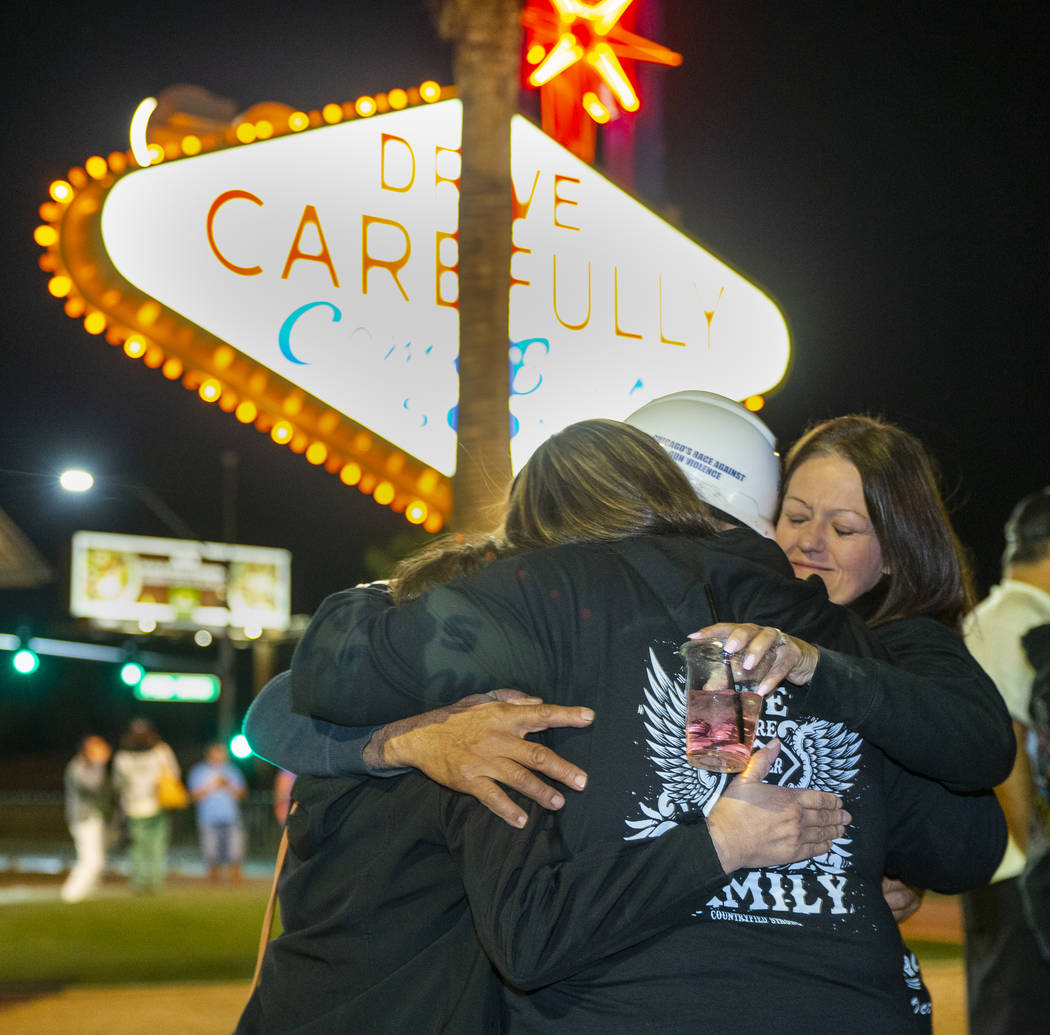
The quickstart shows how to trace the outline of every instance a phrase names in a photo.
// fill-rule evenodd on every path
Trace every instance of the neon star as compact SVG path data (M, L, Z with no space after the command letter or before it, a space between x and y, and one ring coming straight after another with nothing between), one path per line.
M581 104L595 122L607 122L611 114L599 98L599 91L612 98L623 111L633 112L639 109L640 101L634 85L621 64L621 58L651 62L672 66L681 64L681 55L661 45L629 32L617 23L634 0L530 0L523 14L523 23L531 34L526 58L536 66L528 77L528 84L541 87L580 65L588 88L578 96Z

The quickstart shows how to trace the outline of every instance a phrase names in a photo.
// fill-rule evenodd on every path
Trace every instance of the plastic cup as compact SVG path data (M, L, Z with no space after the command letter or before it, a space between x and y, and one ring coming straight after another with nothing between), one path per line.
M743 655L726 654L722 640L714 639L689 640L680 650L687 663L686 756L690 765L710 771L736 773L746 768L752 752L756 723L762 712L763 698L754 690L759 678L755 673L742 670Z

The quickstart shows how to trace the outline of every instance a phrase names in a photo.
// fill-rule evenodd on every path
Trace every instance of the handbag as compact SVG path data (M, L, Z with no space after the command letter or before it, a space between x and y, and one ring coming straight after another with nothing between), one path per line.
M190 802L190 797L186 788L179 778L169 770L165 769L161 772L157 788L157 797L162 810L177 810L186 808Z

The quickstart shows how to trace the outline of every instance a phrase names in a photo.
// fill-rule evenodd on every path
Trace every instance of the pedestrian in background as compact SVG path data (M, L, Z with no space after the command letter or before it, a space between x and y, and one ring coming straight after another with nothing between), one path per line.
M104 869L105 855L105 826L111 802L107 768L112 752L110 744L99 735L88 735L82 739L77 753L66 766L64 776L65 807L67 823L75 844L76 860L60 892L63 901L71 903L81 901L94 891Z
M130 839L131 887L135 893L151 893L161 890L165 881L171 820L161 806L159 795L159 784L164 773L179 779L181 772L173 751L160 737L152 723L148 719L138 718L133 720L122 737L113 761L114 783L119 794L121 807L127 819Z
M274 814L281 827L285 825L290 807L292 788L296 779L296 774L280 767L275 777L273 786L274 802Z
M1003 579L967 618L966 644L996 685L1013 718L1017 743L1015 764L1007 780L995 789L1007 820L1009 839L1006 853L990 884L963 895L969 1018L972 1035L988 1035L1045 1030L1050 1012L1050 961L1041 954L1036 937L1025 916L1021 877L1025 873L1027 853L1037 847L1029 839L1034 828L1038 833L1038 802L1028 745L1033 726L1032 695L1036 672L1021 643L1026 633L1050 621L1050 486L1025 496L1016 504L1004 528L1006 545L1002 562Z
M217 742L207 746L204 760L190 770L187 785L197 810L197 820L202 854L207 865L209 882L218 884L223 866L228 866L231 884L237 885L241 882L245 839L239 804L248 792L243 777L229 761L226 746Z

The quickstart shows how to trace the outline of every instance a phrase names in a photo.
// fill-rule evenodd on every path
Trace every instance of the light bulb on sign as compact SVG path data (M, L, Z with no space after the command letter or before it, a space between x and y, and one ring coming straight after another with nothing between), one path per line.
M146 132L149 120L157 106L157 98L147 97L138 106L132 118L129 135L131 151L137 163L142 167L149 166L154 159L148 144Z

